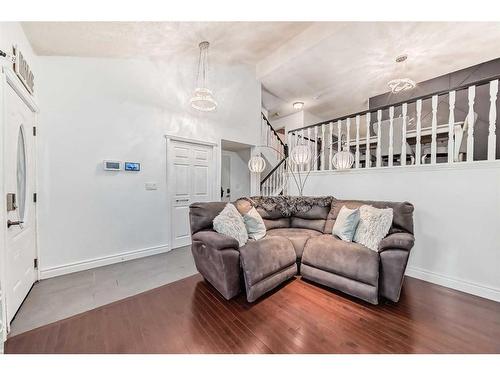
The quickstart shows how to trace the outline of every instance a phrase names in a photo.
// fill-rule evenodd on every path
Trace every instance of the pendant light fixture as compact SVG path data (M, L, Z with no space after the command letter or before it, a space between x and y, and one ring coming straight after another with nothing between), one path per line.
M388 86L392 93L396 94L400 92L415 88L416 86L416 82L408 77L403 77L401 78L394 79L388 82ZM395 61L398 65L402 67L400 74L403 76L405 72L406 68L406 61L408 57L405 53L405 55L401 55L397 57Z
M290 156L291 160L295 165L300 166L306 165L311 159L311 151L309 147L303 144L299 144L292 149Z
M208 49L210 45L208 41L204 41L199 44L200 51L196 84L192 98L190 100L191 106L195 109L204 112L211 112L216 110L217 104L212 91L208 87Z
M262 173L266 167L266 163L263 157L259 155L255 155L250 158L250 159L248 163L248 167L251 172L254 173Z

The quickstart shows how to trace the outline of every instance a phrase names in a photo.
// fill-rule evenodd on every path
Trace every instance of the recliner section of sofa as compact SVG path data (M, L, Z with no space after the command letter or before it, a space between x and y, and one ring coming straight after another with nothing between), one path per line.
M246 288L247 300L252 302L281 283L291 278L297 274L296 252L291 242L287 238L267 236L259 241L250 241L240 248L240 256L242 269Z
M244 198L235 202L236 208L243 209L254 206L263 218L267 231L266 237L257 241L251 240L239 248L236 240L213 231L212 221L225 206L225 202L196 203L190 206L190 218L193 244L192 249L197 269L225 298L230 299L240 293L242 284L246 287L247 301L252 302L300 272L303 278L336 289L374 304L378 303L379 296L398 302L409 253L414 244L413 229L413 206L407 202L390 202L339 200L332 197L297 197L279 196ZM356 208L364 204L368 204L378 208L392 208L394 213L392 225L388 235L383 239L377 252L356 243L345 242L330 234L341 207Z

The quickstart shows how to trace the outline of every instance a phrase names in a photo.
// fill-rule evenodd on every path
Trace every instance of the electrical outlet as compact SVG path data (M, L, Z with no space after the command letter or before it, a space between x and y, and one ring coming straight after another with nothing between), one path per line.
M149 183L145 183L145 189L148 190L157 190L158 188L157 183L151 182L147 182Z

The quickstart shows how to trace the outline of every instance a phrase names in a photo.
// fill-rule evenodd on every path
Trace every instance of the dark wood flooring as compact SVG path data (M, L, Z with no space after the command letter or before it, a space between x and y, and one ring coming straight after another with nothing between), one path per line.
M297 278L253 304L246 303L244 294L233 300L226 302L199 274L179 281L69 318L10 338L6 344L6 353L500 353L500 304L415 279L406 278L400 302L396 304L387 302L374 306L342 294Z

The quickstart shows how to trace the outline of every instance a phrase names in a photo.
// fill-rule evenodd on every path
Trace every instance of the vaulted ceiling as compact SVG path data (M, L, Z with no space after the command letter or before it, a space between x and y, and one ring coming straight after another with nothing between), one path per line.
M139 56L169 60L197 54L198 44L206 39L211 43L210 52L210 61L230 61L240 63L255 64L284 43L306 29L311 23L301 22L135 22L24 22L23 27L36 53L40 55L57 56L100 57L130 58Z
M204 39L211 42L210 58L215 70L220 61L255 65L257 78L263 83L263 105L272 114L279 113L280 118L293 112L292 102L303 101L309 112L325 120L367 108L368 98L386 92L388 80L405 74L418 82L489 60L500 57L500 23L434 22L206 22L199 23L186 22L24 22L23 27L36 53L43 55L128 58L138 56L168 60L197 54L197 44ZM400 54L408 54L406 65L396 64L394 60Z
M271 114L278 112L282 116L293 112L292 103L296 101L304 101L306 110L325 120L352 113L368 108L368 98L388 91L387 81L406 75L419 82L500 57L500 23L399 22L337 22L333 23L316 23L284 44L280 48L257 64L257 75L264 87L264 103ZM397 64L394 59L401 54L408 54L407 63Z

